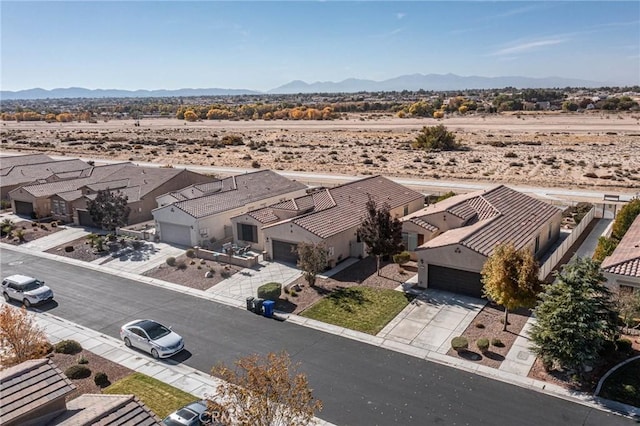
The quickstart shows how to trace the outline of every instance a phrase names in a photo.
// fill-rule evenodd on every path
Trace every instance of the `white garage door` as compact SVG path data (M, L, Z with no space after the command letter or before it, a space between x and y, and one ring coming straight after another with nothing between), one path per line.
M186 246L191 246L191 230L189 226L179 225L168 223L164 223L160 222L160 231L161 241L177 245Z

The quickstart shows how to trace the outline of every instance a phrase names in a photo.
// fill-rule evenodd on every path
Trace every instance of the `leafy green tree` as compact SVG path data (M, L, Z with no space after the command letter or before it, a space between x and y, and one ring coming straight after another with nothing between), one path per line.
M105 230L112 231L127 224L130 211L128 204L128 197L118 192L112 192L108 190L99 190L94 200L90 200L87 204L88 211L94 223Z
M303 271L303 275L309 286L314 287L315 285L317 274L323 271L327 266L329 254L323 243L312 243L300 242L297 246L298 261L297 264L298 268Z
M392 256L402 251L404 247L402 243L402 223L396 218L391 217L389 205L385 203L379 207L370 195L366 206L367 214L357 232L360 238L366 245L368 254L376 256L377 272L380 276L380 260L381 256Z
M512 243L497 245L485 263L481 271L484 295L505 308L503 331L507 330L509 310L513 310L522 307L532 307L535 303L540 284L538 277L539 266L531 252L525 249L517 250Z
M593 257L594 261L602 262L605 258L613 253L619 242L619 241L613 238L609 238L604 236L598 237L598 243L595 251Z
M640 199L637 198L624 205L617 215L612 228L612 237L613 237L619 240L622 238L636 218L640 213Z
M413 147L419 149L424 149L430 151L448 151L461 149L461 146L456 142L454 133L448 131L444 125L439 125L435 126L424 126L413 143Z
M598 358L599 352L606 341L613 341L617 336L617 314L614 309L611 292L603 285L604 279L600 271L599 263L587 258L577 258L562 269L553 283L546 286L545 290L540 296L541 300L534 311L538 322L531 328L530 337L534 345L532 349L541 359L546 369L551 369L554 364L564 368L580 371L585 365L593 362Z
M223 413L235 420L233 424L257 426L288 425L312 425L314 414L322 409L322 402L313 397L306 375L298 372L299 364L293 364L287 352L278 353L270 353L265 356L253 355L242 358L235 362L235 368L230 368L221 363L213 367L211 374L222 379L217 388L216 400L208 400L209 410L213 413Z

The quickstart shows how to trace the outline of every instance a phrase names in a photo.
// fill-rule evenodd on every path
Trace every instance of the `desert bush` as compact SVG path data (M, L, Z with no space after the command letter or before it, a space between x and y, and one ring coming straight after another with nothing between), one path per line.
M69 378L77 380L86 378L91 375L91 370L87 367L83 365L73 365L65 370L64 374Z
M598 175L597 174L592 172L589 172L584 174L584 177L591 178L598 178Z
M98 386L102 388L106 387L110 385L110 382L106 373L102 372L99 372L95 374L94 379L94 383Z
M50 354L54 351L54 348L52 344L47 341L45 341L40 344L37 347L34 352L40 357L45 357Z
M64 247L64 251L68 253L73 252L75 250L73 246L71 245L69 245Z
M486 338L481 338L476 341L476 344L479 350L483 353L487 352L489 348L490 343L488 339Z
M407 263L410 259L410 253L407 251L403 251L403 252L393 255L393 261L396 263L401 265Z
M183 270L187 269L188 265L187 264L184 260L177 261L175 267L179 270Z
M458 337L454 337L451 341L451 346L456 352L460 352L464 351L468 349L468 341L465 337L461 336L456 336Z
M193 249L188 249L187 251L186 249L185 255L189 258L195 258L195 250Z
M506 158L516 158L518 157L517 154L511 151L510 151L504 154L505 159Z
M174 257L169 257L166 259L166 263L168 266L172 266L172 267L176 265L176 258Z
M475 326L476 328L483 329L485 328L485 325L482 323L476 323Z
M252 168L256 168L256 169L261 167L260 163L256 160L253 160L251 166Z
M74 354L78 353L82 351L82 347L78 341L72 340L63 340L54 345L54 349L56 353L70 354Z
M231 276L231 272L227 270L222 270L220 274L223 279L229 278Z
M77 363L80 364L88 364L89 362L87 358L83 356L81 356L77 359Z
M271 282L260 286L257 290L257 297L267 300L277 301L281 295L282 287L280 283L275 282Z
M505 346L503 342L499 339L497 338L493 338L491 341L491 345L497 347L503 347Z

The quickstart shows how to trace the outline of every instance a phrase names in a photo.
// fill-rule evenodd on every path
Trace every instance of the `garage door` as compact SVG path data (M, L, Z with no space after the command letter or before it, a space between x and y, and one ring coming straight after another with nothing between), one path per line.
M31 217L32 213L34 212L33 205L32 203L21 201L16 201L18 200L14 201L15 205L15 210L16 208L15 214L23 216Z
M160 233L161 241L177 245L184 246L191 246L191 230L189 226L179 225L168 223L160 223Z
M100 227L96 225L93 220L91 216L87 210L77 210L78 216L78 221L80 226L93 227L97 228Z
M272 244L273 254L273 258L274 260L293 264L297 263L298 257L296 250L297 248L297 244L277 240L273 240Z
M472 272L451 268L434 265L428 265L428 287L467 295L475 297L482 297L482 286L480 273Z

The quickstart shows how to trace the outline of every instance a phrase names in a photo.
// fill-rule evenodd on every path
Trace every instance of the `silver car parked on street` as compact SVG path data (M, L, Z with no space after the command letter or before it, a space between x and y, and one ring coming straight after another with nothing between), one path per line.
M130 322L122 326L119 334L127 347L134 347L147 352L157 359L171 357L184 349L184 342L182 337L167 327L155 321L147 319L138 319Z

